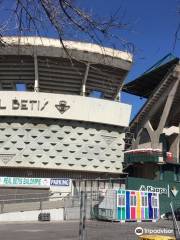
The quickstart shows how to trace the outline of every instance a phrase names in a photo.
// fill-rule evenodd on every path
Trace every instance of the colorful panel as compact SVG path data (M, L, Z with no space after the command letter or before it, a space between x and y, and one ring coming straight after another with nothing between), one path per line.
M137 213L137 220L141 220L141 192L137 192L136 194L137 198L137 205L136 209Z
M149 220L149 211L148 207L146 208L145 209L145 219L148 220Z
M118 220L125 220L126 218L126 191L124 190L119 190L117 196L117 212L118 210L117 216L118 214Z
M148 193L148 200L149 214L149 219L153 219L153 215L152 202L152 193Z
M123 190L119 190L118 192L117 190L117 216L118 220L141 220L158 219L159 215L159 198L158 194L154 193L137 191L126 190L128 191Z
M147 219L148 221L149 217L148 204L148 196L146 192L141 192L141 219L143 220Z
M153 210L153 219L158 219L158 210L159 209L155 208Z
M126 214L125 207L122 207L121 210L121 220L126 220Z
M136 208L135 207L131 207L131 220L136 220Z
M130 220L130 191L126 191L126 219L129 220Z
M121 208L119 206L117 209L117 220L121 220Z
M145 208L143 207L141 207L141 219L144 220L145 218Z
M152 196L152 201L153 215L153 219L157 219L159 214L158 213L159 201L157 193L153 193Z
M143 192L141 192L141 219L145 219L145 202L144 201L145 197L145 193Z

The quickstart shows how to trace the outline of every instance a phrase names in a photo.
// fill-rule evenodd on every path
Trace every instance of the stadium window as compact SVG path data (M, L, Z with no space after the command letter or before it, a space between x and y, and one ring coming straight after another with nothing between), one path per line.
M117 207L125 207L125 195L118 194L117 197Z
M142 207L147 207L148 205L148 200L147 196L142 196L142 202L141 200L142 204Z
M24 83L16 83L16 91L27 91L26 84Z
M134 195L133 194L130 198L131 206L133 207L134 206L135 208L136 204L136 196Z
M152 196L152 200L151 198L152 202L152 206L153 208L157 208L158 206L158 201L157 196Z
M92 90L89 95L90 97L99 98L103 98L104 97L104 93L101 91L96 90Z

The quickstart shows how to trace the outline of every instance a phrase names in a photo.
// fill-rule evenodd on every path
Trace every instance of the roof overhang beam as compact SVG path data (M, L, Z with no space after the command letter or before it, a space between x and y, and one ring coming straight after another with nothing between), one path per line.
M86 68L83 80L82 82L81 93L82 96L85 96L86 92L86 84L88 76L90 65L89 61L86 65Z

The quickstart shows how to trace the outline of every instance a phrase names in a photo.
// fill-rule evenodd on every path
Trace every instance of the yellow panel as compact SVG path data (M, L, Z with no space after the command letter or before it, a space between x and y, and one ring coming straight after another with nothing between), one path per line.
M139 192L135 193L137 194L137 209L136 207L137 215L137 220L141 220L141 193Z

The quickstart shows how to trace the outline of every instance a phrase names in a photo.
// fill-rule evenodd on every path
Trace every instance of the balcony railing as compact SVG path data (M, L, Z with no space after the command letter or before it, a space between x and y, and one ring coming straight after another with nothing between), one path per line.
M157 149L136 149L134 150L126 151L124 154L124 162L127 163L149 163L172 162L176 162L174 158L173 157L172 153L168 152L162 152L161 150Z

